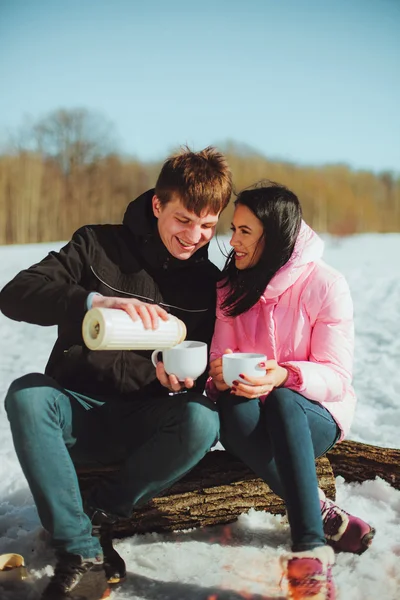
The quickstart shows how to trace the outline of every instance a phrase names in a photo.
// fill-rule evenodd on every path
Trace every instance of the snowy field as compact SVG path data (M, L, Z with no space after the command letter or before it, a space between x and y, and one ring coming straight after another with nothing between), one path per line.
M154 534L136 536L117 542L118 549L127 562L128 577L123 586L112 593L111 600L236 600L243 598L255 600L283 599L284 595L279 585L278 555L290 547L289 527L278 517L251 511L230 526L201 529L164 535ZM325 260L345 273L350 285L355 307L356 341L354 383L358 398L358 407L350 438L362 442L388 447L400 447L400 234L367 234L339 240L326 237ZM0 553L15 552L24 555L31 577L26 582L0 587L0 600L37 600L52 571L53 557L43 535L32 498L15 456L3 403L6 391L12 380L28 372L43 370L55 337L55 328L43 328L10 321L0 314ZM344 508L370 521L378 529L372 548L362 556L338 554L334 574L340 600L397 600L400 596L400 493L380 479L359 484L347 484L337 477L337 499ZM18 272L44 257L50 249L58 249L61 244L0 247L0 288ZM213 242L212 259L220 266L223 260Z

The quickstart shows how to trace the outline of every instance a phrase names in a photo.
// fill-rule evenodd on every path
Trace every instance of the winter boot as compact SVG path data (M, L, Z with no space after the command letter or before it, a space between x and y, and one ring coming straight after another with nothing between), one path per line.
M324 533L327 543L333 548L335 552L348 552L357 554L361 554L366 551L372 542L375 533L375 529L361 519L351 515L339 507L332 501L327 499L323 491L319 488L319 492Z
M101 600L107 598L110 594L102 561L95 558L85 559L78 555L66 553L60 554L52 577L48 585L41 596L41 600Z
M126 577L126 566L124 561L113 546L113 526L116 522L117 518L102 510L94 508L89 505L85 505L85 511L91 520L92 524L92 535L98 538L102 547L104 558L104 567L108 583L113 584L122 583Z
M286 578L287 584L287 596L288 600L335 600L336 596L331 570L334 563L334 553L331 547L327 546L321 546L308 551L294 552L280 558L280 563L282 570L282 580Z

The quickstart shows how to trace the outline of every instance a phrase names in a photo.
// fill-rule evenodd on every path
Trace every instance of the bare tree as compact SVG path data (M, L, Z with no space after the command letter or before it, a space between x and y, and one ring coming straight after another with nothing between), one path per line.
M102 158L116 152L118 146L113 126L106 118L99 113L82 108L60 109L54 111L35 122L27 129L21 132L19 136L18 149L30 150L44 157L54 159L65 174L71 173L74 169L93 163Z

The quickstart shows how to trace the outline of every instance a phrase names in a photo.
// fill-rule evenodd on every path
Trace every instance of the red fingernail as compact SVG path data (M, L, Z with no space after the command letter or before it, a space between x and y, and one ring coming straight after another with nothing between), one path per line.
M237 388L233 386L232 389L233 393L234 391L235 393Z
M235 386L239 385L239 382L236 380L232 382L233 384L233 386Z
M245 375L243 374L239 374L239 377L244 378L245 378Z

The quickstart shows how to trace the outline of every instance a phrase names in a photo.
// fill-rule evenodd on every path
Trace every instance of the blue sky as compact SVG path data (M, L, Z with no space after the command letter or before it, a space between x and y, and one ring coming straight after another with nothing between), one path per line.
M0 0L0 143L19 128L26 117L38 118L59 107L84 107L99 112L115 126L121 151L145 159L162 159L176 146L186 143L197 149L231 140L246 144L270 157L310 164L345 162L355 168L400 170L400 0L130 0Z

